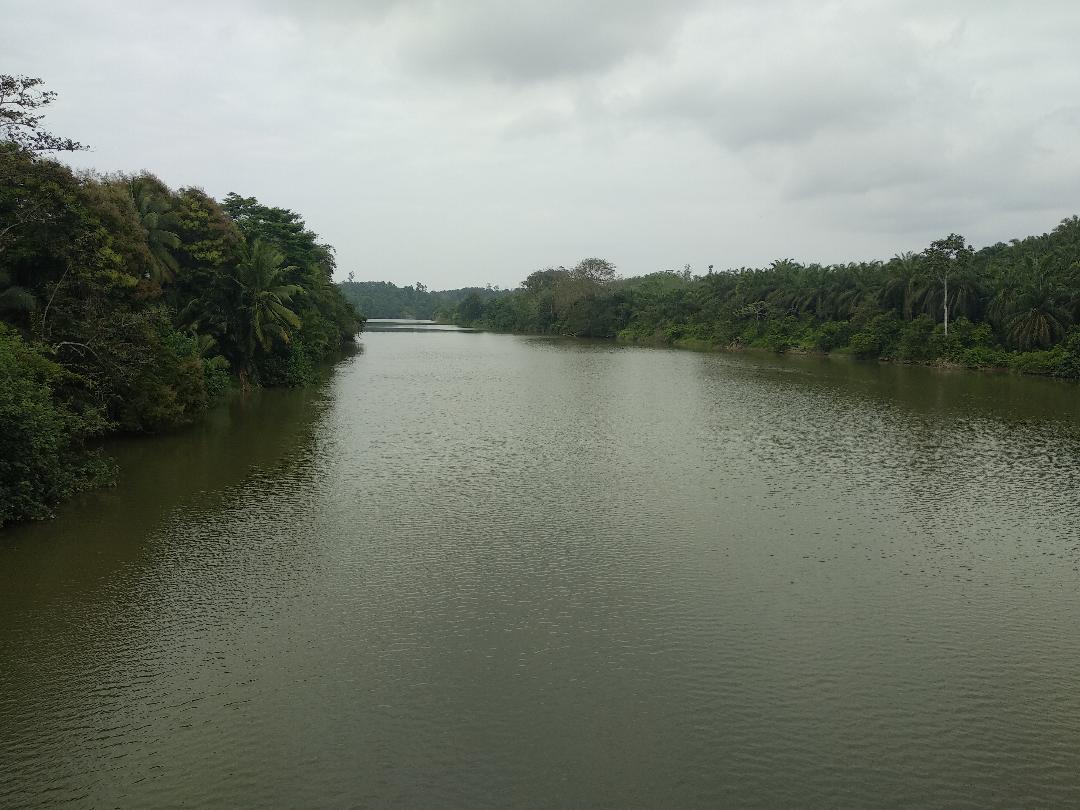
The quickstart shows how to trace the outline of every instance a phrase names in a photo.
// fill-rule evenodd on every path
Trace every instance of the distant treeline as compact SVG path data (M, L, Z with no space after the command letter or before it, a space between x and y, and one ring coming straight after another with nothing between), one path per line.
M864 357L933 364L949 363L975 368L1012 368L1023 372L1071 378L1080 377L1080 217L1063 220L1051 233L974 250L957 234L934 242L920 253L903 253L890 260L837 265L803 264L784 258L764 268L741 268L695 276L688 267L678 272L659 272L635 278L618 278L610 262L590 258L571 268L558 267L535 271L512 294L486 299L470 295L444 316L448 322L503 331L613 338L634 342L722 348L759 347L781 352L792 350L848 353Z
M40 131L37 109L52 100L37 78L0 76L0 523L48 515L50 506L86 486L109 480L110 463L87 448L89 440L111 432L156 432L191 423L233 384L302 385L313 378L316 366L352 341L363 322L332 281L334 256L296 213L230 193L221 203L194 187L171 189L151 174L99 176L79 173L43 156L48 152L83 148L79 144Z
M366 318L398 318L433 319L439 314L451 314L470 295L481 302L509 292L490 288L474 287L441 291L431 291L422 283L400 287L390 282L380 281L355 281L351 279L340 285L345 298Z

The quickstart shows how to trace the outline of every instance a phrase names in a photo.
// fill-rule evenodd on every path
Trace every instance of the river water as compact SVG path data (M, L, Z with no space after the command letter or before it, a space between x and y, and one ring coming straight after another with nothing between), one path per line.
M360 353L340 363L321 386L303 391L265 391L236 400L191 431L112 445L123 470L118 486L66 505L55 520L0 532L0 807L293 806L1060 806L1080 804L1080 388L1052 381L811 358L713 354L620 347L605 343L458 332L430 327L365 333Z

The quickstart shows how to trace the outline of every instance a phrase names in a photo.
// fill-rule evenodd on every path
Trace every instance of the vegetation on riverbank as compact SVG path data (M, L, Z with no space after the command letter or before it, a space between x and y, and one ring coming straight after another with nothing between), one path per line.
M1028 373L1080 379L1080 217L1063 220L1052 232L975 250L954 233L918 253L903 253L888 261L832 265L802 264L785 258L764 268L743 268L694 276L689 269L618 279L610 262L590 258L570 269L559 267L536 271L509 295L483 300L469 297L457 306L436 312L440 320L499 331L615 338L631 342L719 348L758 347L780 352L795 350L848 353L862 357L931 364L953 364L973 368L1009 368Z
M158 432L191 423L233 384L301 385L313 379L316 366L339 351L362 328L362 321L332 281L334 254L296 213L230 193L221 203L194 186L173 190L151 174L101 176L76 172L44 156L50 152L80 149L82 145L41 131L39 109L53 100L34 78L0 75L0 523L48 515L51 505L84 487L109 479L109 462L87 448L90 440L111 432Z
M356 281L351 277L339 285L346 299L367 318L406 319L431 320L437 312L456 309L467 298L481 302L510 292L489 287L471 287L433 292L421 283L399 287L391 282L381 281Z

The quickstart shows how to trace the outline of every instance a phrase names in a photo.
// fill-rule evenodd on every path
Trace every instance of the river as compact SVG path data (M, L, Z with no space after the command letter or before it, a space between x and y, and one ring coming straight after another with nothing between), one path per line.
M1065 806L1080 801L1080 388L1055 381L817 358L698 353L384 324L316 388L240 396L195 428L174 435L113 443L122 471L117 488L87 494L60 509L56 519L0 532L0 807L509 806Z

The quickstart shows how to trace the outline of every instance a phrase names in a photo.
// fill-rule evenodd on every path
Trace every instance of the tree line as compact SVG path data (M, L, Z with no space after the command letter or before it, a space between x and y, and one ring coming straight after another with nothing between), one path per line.
M170 188L152 174L80 174L48 157L49 153L85 148L79 143L42 131L40 110L54 99L34 77L0 75L0 523L46 516L52 505L82 488L107 481L113 472L107 458L89 448L94 439L111 432L156 432L189 424L234 385L303 385L313 378L317 366L352 341L364 322L333 282L334 254L295 212L231 193L220 202L196 187Z
M612 264L600 259L587 259L572 268L554 267L535 271L511 294L484 300L472 296L439 314L447 322L501 331L614 338L635 342L718 348L757 347L779 352L793 350L848 353L862 357L931 364L954 364L974 368L1010 368L1029 373L1080 379L1080 217L1065 218L1051 232L975 250L956 233L931 243L923 252L896 254L891 260L827 265L778 260L765 267L693 274L690 267L619 279Z
M411 319L431 320L438 313L454 308L471 295L482 301L500 295L503 291L490 287L475 287L438 291L431 291L422 283L400 287L391 282L381 281L355 281L351 272L349 279L340 285L345 298L367 318Z

